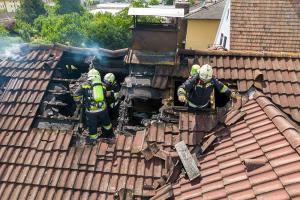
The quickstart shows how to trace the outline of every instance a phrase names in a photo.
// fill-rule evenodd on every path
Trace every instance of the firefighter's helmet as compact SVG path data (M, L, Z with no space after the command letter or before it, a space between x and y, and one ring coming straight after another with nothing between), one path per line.
M212 78L213 74L213 70L211 66L207 64L204 65L203 64L199 70L198 69L199 77L200 79L205 82L209 82Z
M88 80L91 80L95 78L100 78L100 74L98 70L94 69L90 69L92 70L89 70L88 75Z
M104 80L103 81L107 84L112 84L110 85L114 84L115 80L115 75L112 73L108 73L104 76Z

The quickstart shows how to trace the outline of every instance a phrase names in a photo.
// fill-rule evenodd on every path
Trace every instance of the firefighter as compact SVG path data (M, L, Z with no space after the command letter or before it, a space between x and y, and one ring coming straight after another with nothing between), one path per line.
M111 121L108 114L106 99L106 91L104 86L102 85L100 73L95 69L91 69L88 73L88 80L78 87L75 93L74 98L76 102L82 102L85 108L86 119L89 132L89 136L87 138L87 143L92 144L96 143L99 136L97 130L97 126L100 125L101 127L102 133L99 138L105 138L110 139L114 138L114 133L113 133Z
M185 81L179 88L177 92L178 96L178 100L181 102L187 103L188 107L193 108L205 108L209 107L210 100L212 92L216 89L220 92L225 94L233 98L236 98L236 92L232 91L225 85L224 84L213 77L213 70L211 66L207 64L205 64L199 69L197 74L194 75Z
M120 86L117 82L114 74L112 73L107 73L104 77L103 83L105 87L105 88L109 95L107 99L107 103L109 107L109 111L111 118L115 118L118 112L118 110L120 99Z

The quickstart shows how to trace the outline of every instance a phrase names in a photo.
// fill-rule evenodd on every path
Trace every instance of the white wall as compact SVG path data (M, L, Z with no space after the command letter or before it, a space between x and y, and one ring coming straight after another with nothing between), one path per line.
M216 45L220 45L224 46L224 39L226 36L226 43L225 48L229 50L230 48L230 22L231 16L230 12L231 4L231 0L227 0L222 16L221 20L216 37L214 43ZM222 44L220 44L221 38L223 34Z

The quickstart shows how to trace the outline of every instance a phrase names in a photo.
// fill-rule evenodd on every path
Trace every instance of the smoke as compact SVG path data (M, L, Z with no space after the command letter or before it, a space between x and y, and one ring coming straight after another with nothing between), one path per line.
M4 37L0 37L0 59L2 60L6 58L9 58L14 60L18 58L19 57L21 52L21 48L25 43L21 38L17 37L12 37L6 36Z

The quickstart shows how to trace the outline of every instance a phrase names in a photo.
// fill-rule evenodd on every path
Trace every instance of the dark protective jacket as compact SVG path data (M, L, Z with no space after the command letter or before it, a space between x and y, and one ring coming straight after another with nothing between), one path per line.
M120 94L121 85L116 82L115 83L111 85L112 84L105 84L105 82L102 84L104 84L106 91L110 92L110 96L109 96L105 99L107 100L107 104L108 104L110 108L114 108L119 102Z
M178 96L183 95L187 96L188 102L189 103L191 103L201 108L207 106L210 101L210 96L213 91L214 88L218 90L219 92L224 93L229 96L231 95L231 90L225 85L221 82L216 79L217 78L212 78L211 81L205 84L201 84L201 82L199 78L199 74L193 76L188 79L179 87L178 92Z
M106 96L106 91L104 86L103 86L101 82L96 84L92 83L92 81L86 81L77 88L75 92L74 97L75 101L78 102L82 101L84 106L85 107L87 111L102 111L106 109L107 107L105 96ZM96 92L94 87L97 87L98 91L97 89ZM98 97L95 96L97 95Z

